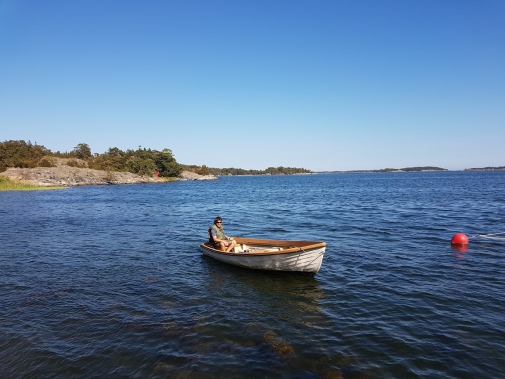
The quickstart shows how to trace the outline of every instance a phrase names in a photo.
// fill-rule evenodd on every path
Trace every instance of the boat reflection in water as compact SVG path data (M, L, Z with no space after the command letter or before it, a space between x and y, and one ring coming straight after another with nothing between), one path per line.
M290 273L252 270L231 266L203 257L209 266L209 276L208 291L221 300L223 307L217 311L225 313L226 307L233 307L235 314L239 309L241 326L256 336L272 335L272 329L284 330L285 326L277 324L291 323L289 330L293 331L303 325L307 326L324 323L324 314L321 310L321 300L324 296L324 292L319 283L313 276L294 275Z

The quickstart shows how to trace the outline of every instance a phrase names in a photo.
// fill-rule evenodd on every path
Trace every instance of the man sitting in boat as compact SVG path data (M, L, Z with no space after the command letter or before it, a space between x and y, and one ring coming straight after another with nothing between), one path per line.
M210 227L208 231L209 235L209 242L214 248L222 251L229 252L233 249L237 242L232 238L225 235L224 230L222 224L222 218L218 216L214 219L214 223Z

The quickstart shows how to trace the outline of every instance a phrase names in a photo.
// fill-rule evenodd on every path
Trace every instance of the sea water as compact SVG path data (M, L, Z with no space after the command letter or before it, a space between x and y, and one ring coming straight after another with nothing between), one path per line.
M449 172L223 177L219 180L138 185L75 187L57 191L0 192L0 372L2 378L463 378L498 378L505 373L505 241L476 238L472 235L505 232L505 172ZM238 268L204 257L197 248L207 237L207 229L217 215L223 217L225 231L229 236L326 241L327 247L321 269L315 277ZM449 239L458 231L471 236L467 252L452 249Z

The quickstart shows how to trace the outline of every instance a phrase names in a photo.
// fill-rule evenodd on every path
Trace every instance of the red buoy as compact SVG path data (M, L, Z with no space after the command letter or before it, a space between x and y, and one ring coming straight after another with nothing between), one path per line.
M451 242L451 244L454 245L468 245L468 237L463 233L457 233L452 237Z

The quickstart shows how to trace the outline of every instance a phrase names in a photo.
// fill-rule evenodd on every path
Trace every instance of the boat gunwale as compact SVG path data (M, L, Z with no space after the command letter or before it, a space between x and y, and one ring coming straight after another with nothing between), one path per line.
M209 246L207 242L201 244L200 247L209 251L212 252L224 255L236 256L240 256L244 257L251 256L280 255L326 247L326 243L318 241L285 240L268 240L236 237L238 238L234 238L237 244L242 244L263 245L267 248L270 246L281 247L286 246L290 246L289 248L277 251L267 251L261 250L244 253L228 252L221 251Z

